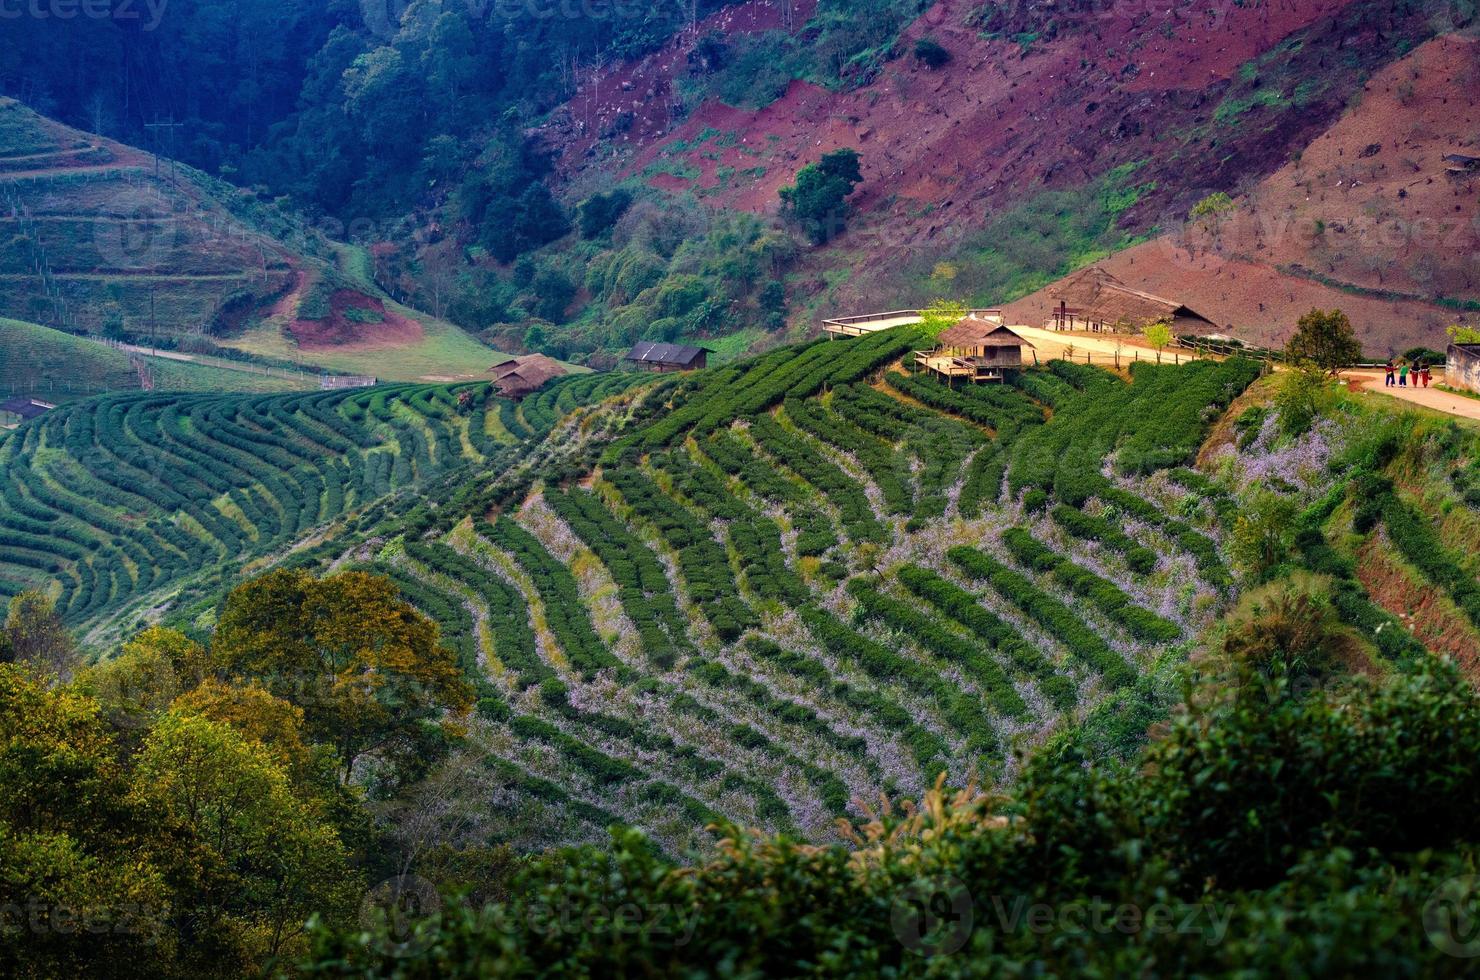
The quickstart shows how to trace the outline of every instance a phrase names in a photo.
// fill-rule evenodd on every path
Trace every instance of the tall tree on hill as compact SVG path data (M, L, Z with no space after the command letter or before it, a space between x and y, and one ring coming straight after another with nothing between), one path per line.
M1296 331L1287 344L1286 353L1291 362L1311 361L1323 370L1333 375L1361 358L1362 349L1347 315L1339 309L1324 310L1313 309L1298 319Z
M847 214L846 199L862 180L859 154L854 150L845 148L825 154L819 162L805 167L798 173L795 185L780 189L784 214L799 225L814 244L822 245L844 230Z
M64 627L51 599L39 591L27 591L13 598L10 603L4 631L4 650L0 650L0 657L37 668L65 679L69 677L77 662L76 642Z
M451 651L441 645L437 625L404 601L388 579L353 571L318 580L302 571L280 570L244 584L229 596L213 641L212 652L229 674L263 682L268 691L302 708L308 737L335 746L343 778L348 778L358 758L377 750L397 759L413 757L432 734L426 727L447 711L463 711L471 704L471 692Z

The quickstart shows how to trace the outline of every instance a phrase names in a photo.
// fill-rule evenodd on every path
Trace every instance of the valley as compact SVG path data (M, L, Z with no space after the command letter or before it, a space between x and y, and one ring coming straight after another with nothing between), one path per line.
M1247 0L985 3L980 0L737 0L583 5L181 0L132 18L125 4L0 9L0 976L166 980L496 977L1469 976L1480 911L1480 339L1480 21L1458 0Z

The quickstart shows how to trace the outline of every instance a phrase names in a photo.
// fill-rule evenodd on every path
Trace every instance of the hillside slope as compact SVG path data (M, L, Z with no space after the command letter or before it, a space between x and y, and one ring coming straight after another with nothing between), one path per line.
M260 203L253 194L128 146L62 126L9 99L0 99L0 225L7 232L0 253L0 311L14 318L87 334L109 334L158 345L208 351L219 345L286 362L405 380L431 375L469 377L481 373L498 353L455 327L392 302L368 278L340 268L341 250L297 216Z
M1012 772L1016 751L1086 723L1099 753L1124 753L1172 696L1172 671L1240 593L1229 550L1234 520L1249 495L1275 487L1339 543L1353 474L1340 446L1388 430L1356 415L1289 440L1247 389L1258 371L1251 362L1137 365L1131 378L1060 362L1022 373L1009 387L954 391L893 366L919 339L907 328L854 340L781 348L754 361L649 383L560 423L557 414L641 379L598 375L575 379L517 410L483 401L476 387L420 387L282 397L114 398L75 406L23 427L1 445L0 590L49 580L70 622L101 646L157 619L208 629L224 588L275 563L381 571L436 620L480 693L478 713L439 793L508 803L475 819L468 833L532 846L599 837L612 819L638 824L676 851L717 815L822 840L853 799L919 791L939 772L996 779ZM1413 468L1379 520L1393 529L1358 566L1327 571L1373 671L1387 669L1422 650L1373 599L1408 614L1394 575L1435 581L1423 641L1462 657L1480 649L1460 551L1430 541L1475 540L1480 525L1466 501L1465 434L1445 429L1449 448Z
M1444 158L1451 154L1480 155L1475 134L1480 112L1480 48L1471 39L1453 35L1431 40L1375 75L1349 110L1295 158L1235 200L1233 211L1198 221L1177 221L1169 233L1103 260L1103 267L1134 287L1178 298L1249 342L1277 346L1285 342L1298 316L1313 307L1344 309L1371 353L1381 355L1441 342L1445 325L1474 317L1480 302L1480 201L1480 174L1452 173ZM1053 304L1052 286L1007 306L1013 322L1039 323Z
M309 388L316 383L307 374L292 378L290 372L269 373L244 366L237 368L222 360L208 363L180 359L188 356L154 357L126 352L96 340L29 323L0 318L0 397L22 395L57 404L109 392L140 389L142 382L137 362L142 361L156 391L193 392L272 392Z
M643 60L594 75L540 133L570 186L585 192L613 165L630 181L716 208L775 214L779 189L829 149L858 149L865 182L853 198L848 232L800 261L789 285L809 328L814 314L918 305L943 294L991 305L1018 298L1069 272L1161 232L1167 242L1113 258L1115 273L1161 291L1185 275L1189 296L1256 342L1269 342L1312 305L1347 305L1374 350L1440 342L1442 321L1480 300L1468 256L1474 255L1474 187L1446 177L1440 158L1473 142L1475 46L1460 11L1363 0L1314 0L1281 5L1175 4L1164 9L1027 7L988 13L977 3L938 2L898 36L893 57L856 87L826 88L801 79L755 97L761 108L725 103L729 71L757 70L757 51L772 52L779 72L816 31L801 25L795 42L764 19L765 4L741 5L733 15L745 28L727 39L735 65L694 81L692 34ZM1218 190L1240 198L1239 215L1222 230L1211 267L1186 218L1193 203ZM907 54L920 38L941 43L951 60L935 68Z

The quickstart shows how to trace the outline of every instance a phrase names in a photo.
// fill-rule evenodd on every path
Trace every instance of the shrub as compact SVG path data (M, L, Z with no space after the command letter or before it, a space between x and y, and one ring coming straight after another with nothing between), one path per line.
M922 37L916 41L913 51L915 58L932 69L940 68L951 61L951 53L937 41L929 37Z

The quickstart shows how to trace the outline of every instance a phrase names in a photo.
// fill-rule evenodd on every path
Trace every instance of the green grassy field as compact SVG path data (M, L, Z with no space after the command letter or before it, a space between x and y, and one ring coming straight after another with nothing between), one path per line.
M0 395L27 395L58 404L106 392L138 390L139 378L126 353L88 339L22 321L0 318ZM313 387L312 378L302 383L227 367L188 363L166 358L148 357L157 390L187 392L278 392Z
M310 363L336 373L369 375L388 380L408 381L427 380L466 380L484 376L491 365L508 356L486 345L454 325L387 301L387 308L422 323L424 334L421 342L409 345L379 348L317 348L304 352L284 333L282 317L273 317L262 321L237 336L223 340L222 344L255 356L281 361Z

